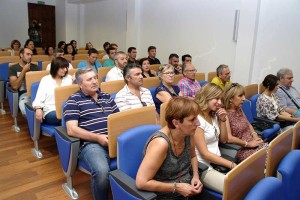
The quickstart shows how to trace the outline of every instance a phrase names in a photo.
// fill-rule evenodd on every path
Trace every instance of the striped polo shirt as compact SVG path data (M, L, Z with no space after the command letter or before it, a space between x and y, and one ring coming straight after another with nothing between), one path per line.
M102 92L99 90L97 91L98 95L96 102L91 96L84 94L80 89L79 91L71 95L68 100L63 110L64 112L64 117L66 122L72 120L78 121L78 125L79 127L96 134L108 134L107 125L107 119L110 114L115 113L120 111L114 101L109 94Z

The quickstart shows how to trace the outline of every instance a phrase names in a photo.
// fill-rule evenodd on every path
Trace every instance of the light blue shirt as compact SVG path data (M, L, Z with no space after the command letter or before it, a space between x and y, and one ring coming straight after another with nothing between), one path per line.
M98 73L98 68L102 67L100 62L97 60L96 61L93 66L93 70L94 70L97 75ZM88 66L89 66L87 62L88 61L83 61L79 63L78 64L77 68L82 68Z
M115 66L115 64L113 60L109 59L104 62L104 67L110 67Z

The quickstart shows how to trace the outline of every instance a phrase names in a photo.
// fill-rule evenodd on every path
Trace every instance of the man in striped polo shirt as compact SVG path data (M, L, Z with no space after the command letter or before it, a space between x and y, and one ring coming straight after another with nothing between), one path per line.
M154 104L151 93L148 89L142 87L143 81L142 70L141 66L135 63L130 63L129 65L125 67L123 71L124 79L124 80L126 84L123 89L122 89L116 94L115 101L120 111L143 107L144 106L149 106L154 105Z
M113 113L120 112L114 101L109 94L102 92L99 88L97 75L90 66L79 69L76 73L76 80L80 88L80 90L70 96L64 109L64 116L66 123L68 135L75 137L80 138L82 143L78 157L83 162L90 168L92 176L92 190L94 199L99 199L104 200L108 199L109 180L108 175L110 170L109 166L108 143L107 117Z

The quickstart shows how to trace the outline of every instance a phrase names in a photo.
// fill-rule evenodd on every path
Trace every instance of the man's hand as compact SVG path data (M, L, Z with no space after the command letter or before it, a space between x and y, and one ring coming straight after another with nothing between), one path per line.
M104 134L100 134L100 136L99 134L97 139L98 143L102 145L103 146L108 146L108 136Z

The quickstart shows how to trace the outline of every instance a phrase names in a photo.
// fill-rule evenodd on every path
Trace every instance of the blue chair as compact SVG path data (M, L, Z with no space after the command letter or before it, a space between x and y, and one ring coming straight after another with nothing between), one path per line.
M268 177L259 181L248 193L244 200L276 200L281 200L285 199L282 192L283 192L283 188L282 184L280 180L274 177ZM285 198L288 199L290 198Z
M150 136L162 127L158 125L143 125L128 130L122 133L117 139L118 153L117 161L118 165L118 169L111 172L109 177L114 200L147 199L155 199L156 196L155 193L142 191L138 190L135 183L136 175L141 162L143 158L143 151L145 144Z
M36 118L34 110L31 103L25 103L25 108L27 120L30 135L34 143L34 148L32 149L32 153L39 159L43 157L43 155L39 148L38 142L40 137L41 133L46 136L54 137L55 135L54 125L49 125L44 123L40 123ZM36 82L31 85L31 102L33 102L36 96L37 91L39 86L39 82Z
M294 200L299 200L300 198L300 193L299 189L300 181L300 167L299 169L300 163L300 151L298 150L294 150L290 152L281 160L281 161L278 167L277 172L277 177L282 180L283 190L283 194L285 198L285 199Z
M130 110L113 114L108 117L108 143L110 162L110 169L113 170L117 169L117 147L117 137L123 132L129 129L137 126L156 123L156 112L154 106L144 107ZM63 170L66 176L67 180L62 186L66 193L73 199L77 199L78 195L72 184L72 178L77 168L77 167L84 172L89 173L90 169L82 162L78 160L78 156L80 145L80 139L71 137L67 134L64 120L62 117L62 126L55 128L55 137L57 144L59 155ZM57 109L57 114L62 112ZM59 109L62 110L61 106Z
M262 130L261 132L258 130L255 131L259 133L264 141L269 141L276 137L280 129L280 127L278 123L262 118L254 118L253 116L253 112L251 111L252 107L252 103L248 100L246 99L243 104L242 107L242 109L247 118L250 123L250 124L255 125L255 123L263 122L270 123L274 126L273 127L268 129Z
M199 81L200 86L203 87L206 83L207 85L208 81L202 80L203 81Z

